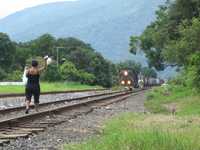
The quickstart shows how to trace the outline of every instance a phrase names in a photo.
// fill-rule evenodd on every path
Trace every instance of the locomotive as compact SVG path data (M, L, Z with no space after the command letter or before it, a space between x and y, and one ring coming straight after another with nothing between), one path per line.
M129 89L130 90L132 90L134 88L141 88L141 89L146 87L157 86L158 86L164 83L164 80L162 80L158 78L147 78L141 75L139 75L130 70L126 69L127 70L121 70L119 76L120 81L120 85L125 87Z
M122 86L126 87L130 90L132 90L134 88L138 88L138 78L137 74L133 72L130 70L121 70L119 75L120 83Z

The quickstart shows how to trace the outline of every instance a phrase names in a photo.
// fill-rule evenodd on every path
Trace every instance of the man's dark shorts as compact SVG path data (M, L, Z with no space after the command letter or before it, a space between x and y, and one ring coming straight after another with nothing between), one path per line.
M26 100L31 101L32 96L34 96L34 102L35 104L39 104L40 90L40 86L29 86L31 85L27 86L26 87L25 89L26 101L28 101Z

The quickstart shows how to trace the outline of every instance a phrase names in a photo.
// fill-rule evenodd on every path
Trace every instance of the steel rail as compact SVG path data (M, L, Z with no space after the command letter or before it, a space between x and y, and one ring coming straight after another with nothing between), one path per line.
M55 104L59 104L67 102L78 101L90 98L103 96L120 93L121 92L125 92L123 91L116 91L112 92L106 93L95 94L87 96L80 97L69 99L65 99L54 101L42 103L38 106L41 107ZM24 110L25 108L25 106L20 106L16 107L8 108L4 109L0 109L0 114L5 114L10 112ZM34 107L34 105L31 105L30 108L33 109Z
M96 99L90 100L89 100L75 104L68 105L62 106L55 108L46 110L39 112L38 112L31 114L25 115L18 117L13 118L1 121L0 122L0 128L6 127L6 128L10 127L10 128L14 126L16 127L18 123L30 121L32 121L34 120L45 116L51 114L61 113L61 112L73 109L78 108L82 106L86 106L94 103L101 102L107 100L125 96L132 94L134 92L124 92L123 90L123 92L112 95L106 96L102 98L101 97Z
M46 92L42 92L41 95L45 95L60 94L75 93L81 92L85 92L100 91L104 91L109 89L101 88L103 89L93 89L79 90L74 90L60 91L54 91ZM0 94L0 98L13 97L21 97L26 95L23 93L7 93L5 94Z

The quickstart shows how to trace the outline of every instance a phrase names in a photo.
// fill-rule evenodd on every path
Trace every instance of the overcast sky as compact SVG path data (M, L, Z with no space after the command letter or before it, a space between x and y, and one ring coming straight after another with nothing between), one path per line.
M41 4L54 2L65 1L77 1L75 0L0 0L0 19L4 17L17 11L21 10L25 8L36 6Z

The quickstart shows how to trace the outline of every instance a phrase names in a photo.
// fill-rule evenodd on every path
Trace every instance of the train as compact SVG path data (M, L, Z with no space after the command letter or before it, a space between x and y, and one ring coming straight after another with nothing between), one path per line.
M130 89L128 90L133 90L135 88L142 88L140 89L153 86L159 86L163 84L164 82L165 81L159 78L155 78L149 77L150 78L145 77L140 74L139 75L136 73L130 70L126 69L120 71L119 76L120 85L124 87Z
M125 87L131 90L134 88L138 88L139 87L138 82L138 75L130 70L126 70L128 69L124 70L121 70L119 74L120 85Z

